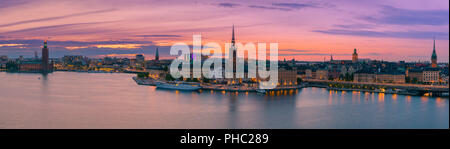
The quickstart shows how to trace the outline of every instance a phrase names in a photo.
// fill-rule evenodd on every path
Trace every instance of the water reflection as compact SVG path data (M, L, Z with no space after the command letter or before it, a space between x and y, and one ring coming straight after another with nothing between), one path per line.
M229 112L233 113L237 111L238 107L239 102L238 104L237 99L238 94L230 94L229 97Z
M397 100L397 94L392 94L392 98L394 101Z
M135 85L129 74L101 74L57 72L44 76L37 74L14 74L0 73L0 82L7 82L0 85L0 93L3 97L0 106L0 120L5 123L1 127L12 128L448 128L448 98L422 97L391 94L350 91L337 91L320 88L306 88L295 90L288 90L272 91L264 95L251 92L231 92L204 90L197 92L188 92L156 89L156 87Z
M383 103L384 103L385 97L385 93L378 93L378 102Z
M411 97L413 96L407 95L406 98L407 102L410 103L411 103Z
M329 90L328 101L328 105L332 105L333 103L333 92L335 91Z
M48 89L48 75L47 73L43 73L39 75L41 76L37 78L40 80L41 80L41 87L44 95L47 94L48 90L47 87Z
M443 100L446 100L439 97L437 97L436 100L436 106L439 107L444 107L446 102Z
M427 103L428 101L428 97L427 96L423 96L419 99L421 99L422 103Z

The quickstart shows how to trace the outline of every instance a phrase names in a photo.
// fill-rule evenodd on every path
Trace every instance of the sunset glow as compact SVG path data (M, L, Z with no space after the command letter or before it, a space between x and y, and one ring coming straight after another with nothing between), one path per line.
M351 59L352 49L357 48L361 58L395 61L403 60L408 61L429 61L432 50L433 37L436 37L436 50L439 62L448 62L449 48L449 0L434 0L430 1L416 0L407 1L403 0L357 1L344 0L330 1L285 0L281 1L258 0L242 1L201 0L193 2L180 0L158 1L130 0L116 0L112 2L104 0L83 1L73 0L62 1L52 0L15 0L15 1L0 1L0 55L32 57L35 51L39 51L42 40L49 39L50 57L60 57L64 55L79 54L94 57L106 55L143 54L147 56L152 56L159 45L161 56L170 58L169 53L170 46L174 43L179 42L192 43L192 35L197 34L202 35L202 43L216 42L222 45L231 40L231 27L234 23L236 30L236 40L243 43L252 42L279 43L279 58L313 61L329 60L331 53L334 59Z

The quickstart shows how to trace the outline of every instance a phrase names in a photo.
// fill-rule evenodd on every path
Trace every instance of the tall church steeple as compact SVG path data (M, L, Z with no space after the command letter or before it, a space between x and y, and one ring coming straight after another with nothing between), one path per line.
M431 66L433 67L437 67L437 57L435 49L435 40L433 37L433 52L431 58L431 62L432 62Z
M159 54L158 47L156 48L155 57L155 61L159 61Z
M234 46L235 44L235 36L234 29L234 25L233 23L232 30L232 38L231 42Z
M236 66L237 62L236 64L237 58L236 47L235 43L236 45L235 36L234 25L233 23L232 29L232 33L231 46L229 50L230 53L232 53L233 69L233 79L232 77L229 81L228 79L228 84L233 84L242 83L242 79L241 78L237 79L236 76L236 68L237 68Z

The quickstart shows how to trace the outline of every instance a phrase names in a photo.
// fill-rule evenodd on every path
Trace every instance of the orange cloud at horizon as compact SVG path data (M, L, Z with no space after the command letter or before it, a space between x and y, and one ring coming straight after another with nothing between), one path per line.
M429 61L432 50L432 37L436 35L436 50L438 57L438 61L448 61L449 48L448 41L448 19L442 18L449 15L441 12L448 12L448 1L434 0L425 2L417 0L400 1L394 4L383 1L370 2L366 1L324 1L313 3L314 7L294 8L296 3L307 3L294 1L290 8L274 6L273 2L264 0L258 1L234 2L228 7L218 6L216 2L200 0L194 3L178 0L165 2L155 1L126 1L118 0L113 3L105 0L87 1L67 0L63 1L41 0L23 2L17 5L7 6L8 3L1 7L0 26L0 47L3 49L20 46L4 40L47 39L51 41L145 41L152 44L141 44L137 42L130 44L69 44L60 46L66 49L60 53L70 53L80 49L91 48L113 50L142 49L149 45L164 46L170 46L180 41L192 46L192 35L202 35L202 45L211 42L216 42L224 48L224 43L231 42L231 25L235 25L236 41L244 43L279 43L280 58L315 61L321 61L329 58L332 53L334 59L349 59L355 47L362 58L381 59L393 61L403 60L410 61ZM3 50L2 54L20 55L17 49ZM412 13L418 16L412 18L390 20ZM168 51L161 51L161 56L167 55ZM255 8L249 6L264 6ZM90 53L99 54L91 51ZM31 49L36 47L27 47Z

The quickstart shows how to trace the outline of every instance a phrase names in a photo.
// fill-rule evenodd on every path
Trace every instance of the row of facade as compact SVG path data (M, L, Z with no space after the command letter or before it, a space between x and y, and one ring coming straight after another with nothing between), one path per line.
M427 68L423 69L409 69L404 73L382 73L366 72L360 71L356 72L346 71L353 76L353 82L360 82L383 83L420 83L431 84L440 82L440 70L437 68ZM331 76L329 71L325 69L319 69L315 71L309 69L305 71L305 75L300 77L308 79L325 80L330 80L330 78L337 78L332 76Z

